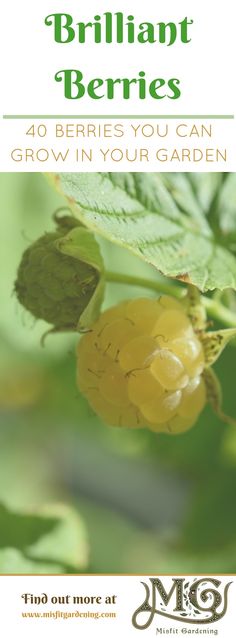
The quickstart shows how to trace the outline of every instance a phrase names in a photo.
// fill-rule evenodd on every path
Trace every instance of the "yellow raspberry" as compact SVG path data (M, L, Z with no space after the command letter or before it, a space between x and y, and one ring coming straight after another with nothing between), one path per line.
M86 397L91 407L104 422L112 426L134 428L146 427L153 431L174 434L186 431L194 425L206 402L206 390L202 375L205 365L203 348L198 335L195 331L184 307L181 303L167 296L156 299L137 299L124 302L104 312L92 327L91 331L80 339L77 351L77 377L79 389Z

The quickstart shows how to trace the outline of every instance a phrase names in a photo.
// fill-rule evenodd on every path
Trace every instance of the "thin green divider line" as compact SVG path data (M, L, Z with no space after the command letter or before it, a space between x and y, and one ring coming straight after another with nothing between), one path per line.
M164 115L153 115L155 114L147 115L115 115L93 114L89 115L85 114L79 115L43 115L45 114L37 115L29 115L11 114L3 115L3 119L30 119L36 120L40 119L44 120L49 119L54 119L58 120L67 119L93 120L98 119L118 119L122 120L126 119L149 120L153 119L160 120L176 120L191 119L200 120L204 119L213 120L230 120L234 119L234 115L230 114L220 114L208 115L194 114L174 115L170 114Z

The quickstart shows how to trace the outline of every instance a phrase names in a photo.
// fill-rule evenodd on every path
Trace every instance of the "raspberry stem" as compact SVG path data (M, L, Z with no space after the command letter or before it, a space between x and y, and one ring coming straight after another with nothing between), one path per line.
M106 281L110 283L125 284L152 290L158 293L170 295L180 299L186 294L186 288L161 281L156 281L141 277L122 273L106 271L105 276ZM222 304L218 298L210 298L202 295L201 300L207 311L208 316L222 323L227 327L232 328L236 327L236 318L235 314Z
M105 276L107 282L129 285L146 288L150 289L156 292L160 292L164 294L168 294L177 298L183 297L185 293L185 289L179 286L179 287L169 284L158 281L151 280L137 276L129 275L122 273L106 271Z

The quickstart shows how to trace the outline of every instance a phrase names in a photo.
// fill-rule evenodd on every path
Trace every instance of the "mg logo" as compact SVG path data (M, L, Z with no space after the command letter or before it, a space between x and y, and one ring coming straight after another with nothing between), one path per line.
M149 578L149 583L141 582L144 589L144 600L134 613L132 619L132 623L135 628L141 630L147 629L151 624L156 614L172 620L195 624L205 624L217 622L226 614L228 601L228 592L231 582L224 584L217 578L195 578L191 580L187 578L172 578L172 584L169 591L165 588L163 581L158 578Z

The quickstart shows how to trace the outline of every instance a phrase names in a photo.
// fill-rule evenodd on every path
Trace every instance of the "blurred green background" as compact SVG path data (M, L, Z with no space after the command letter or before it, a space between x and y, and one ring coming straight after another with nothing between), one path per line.
M112 572L133 573L236 572L236 430L221 423L208 407L191 432L175 437L153 434L147 431L116 430L103 425L92 412L76 388L75 377L75 346L78 338L73 335L53 335L48 337L43 349L39 339L48 327L41 321L36 322L19 305L14 294L14 283L17 267L23 250L43 232L53 227L52 216L58 206L65 204L63 198L56 194L41 174L1 173L0 178L1 192L0 241L0 297L1 301L0 324L1 351L0 372L0 504L0 572L33 570L27 562L21 562L17 553L23 547L19 539L20 516L31 516L31 523L38 531L38 523L32 517L47 504L53 513L53 503L63 503L66 511L78 513L83 532L77 539L82 559L74 563L65 557L63 571ZM135 258L127 251L99 239L106 266L110 269L156 278L154 269ZM223 387L225 411L235 416L236 349L230 345L215 367ZM107 288L104 308L126 297L143 296L144 291L111 283ZM53 548L43 552L44 563L34 567L34 571L56 572ZM14 528L15 533L11 539L10 530ZM5 552L1 559L1 546Z

